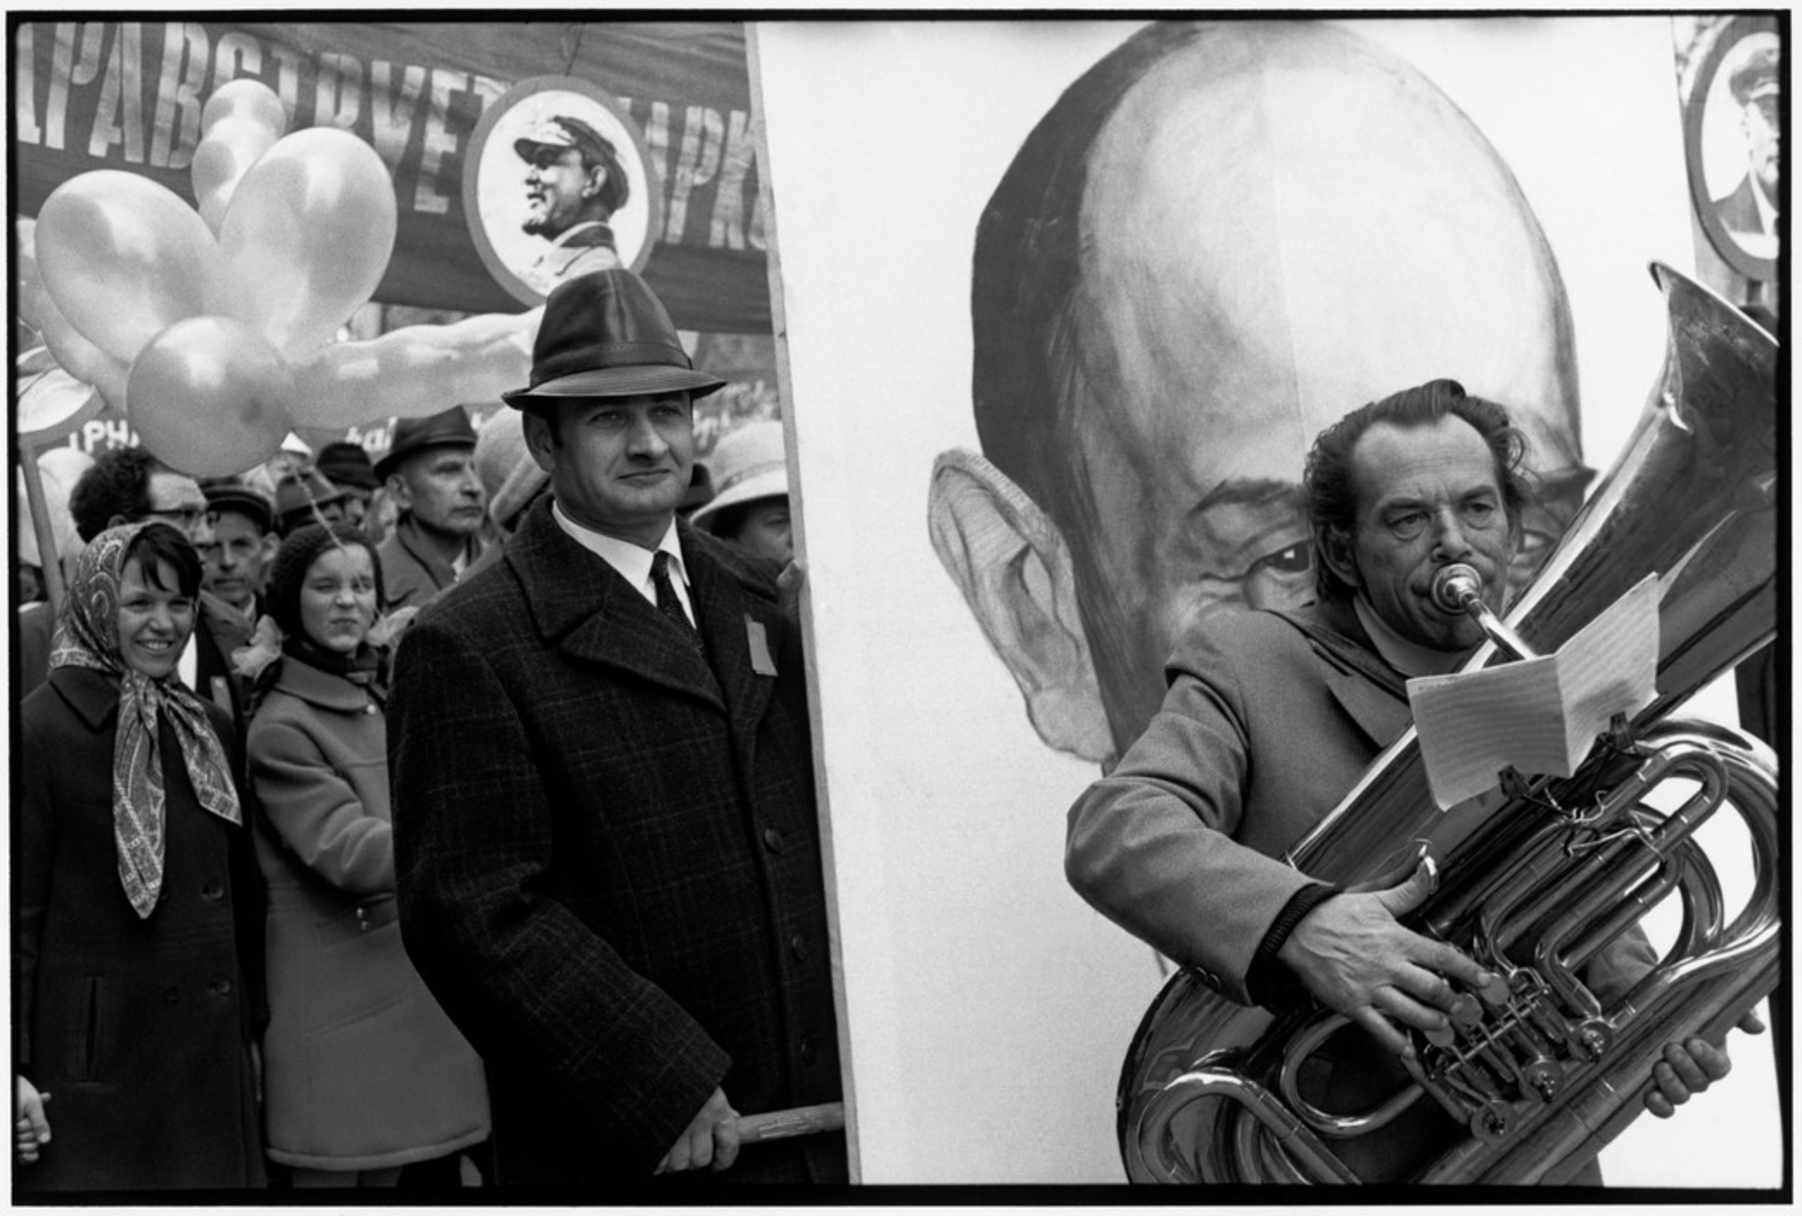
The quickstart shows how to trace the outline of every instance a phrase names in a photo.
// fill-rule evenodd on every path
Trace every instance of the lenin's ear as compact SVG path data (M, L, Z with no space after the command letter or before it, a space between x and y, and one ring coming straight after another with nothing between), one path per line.
M1049 516L1004 474L979 454L956 448L941 454L935 462L929 496L929 528L936 553L964 598L993 649L1007 665L1023 695L1033 727L1048 745L1098 763L1111 759L1114 748L1089 649L1077 607L1075 578L1067 545Z

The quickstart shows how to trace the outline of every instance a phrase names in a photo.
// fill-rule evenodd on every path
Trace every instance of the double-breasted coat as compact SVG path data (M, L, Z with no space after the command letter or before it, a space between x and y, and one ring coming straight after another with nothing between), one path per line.
M112 805L113 748L118 706L117 681L93 669L59 667L19 707L22 790L15 837L14 1004L17 1070L53 1097L46 1110L53 1134L37 1163L16 1168L20 1190L128 1191L256 1187L265 1182L250 1048L263 1020L262 925L264 902L248 831L201 809L166 718L159 722L158 747L165 786L164 872L158 904L141 920L124 895L118 872ZM228 715L208 704L208 717L236 766L241 757Z
M778 602L773 569L679 523L678 532L705 655L604 561L562 532L542 499L507 544L505 558L437 599L402 637L389 713L402 933L422 975L489 1064L500 1183L581 1183L648 1175L717 1086L742 1114L837 1099L841 1094L800 631ZM843 1140L820 1136L748 1148L725 1178L843 1176Z
M376 1169L440 1157L487 1138L490 1117L481 1061L438 1005L405 955L397 919L384 716L369 688L286 655L248 730L248 765L259 808L254 843L270 894L266 941L270 1019L264 1042L267 1145L270 1158L291 1166L342 1171Z

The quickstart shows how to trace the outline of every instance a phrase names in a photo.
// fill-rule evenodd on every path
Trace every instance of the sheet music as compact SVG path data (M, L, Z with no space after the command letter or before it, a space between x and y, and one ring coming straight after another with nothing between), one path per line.
M1659 640L1658 579L1648 575L1549 655L1470 672L1408 680L1408 692L1434 802L1443 810L1496 786L1500 770L1510 765L1525 775L1571 776L1616 712L1631 715L1654 699Z

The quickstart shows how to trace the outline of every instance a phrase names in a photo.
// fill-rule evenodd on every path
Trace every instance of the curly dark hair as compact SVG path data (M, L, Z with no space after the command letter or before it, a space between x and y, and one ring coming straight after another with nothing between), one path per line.
M1513 426L1505 409L1492 401L1467 394L1459 381L1438 379L1366 404L1339 420L1318 434L1306 458L1303 481L1314 540L1317 593L1321 600L1348 599L1353 591L1323 559L1328 536L1349 537L1355 529L1358 505L1352 478L1352 452L1359 439L1373 426L1382 422L1405 428L1426 426L1453 415L1464 420L1478 432L1492 452L1506 516L1511 525L1517 524L1531 499L1531 485L1524 467L1526 441L1523 433Z
M170 470L146 449L126 446L101 452L79 478L71 492L69 506L79 537L89 543L116 518L129 522L145 518L151 511L149 485L153 474Z

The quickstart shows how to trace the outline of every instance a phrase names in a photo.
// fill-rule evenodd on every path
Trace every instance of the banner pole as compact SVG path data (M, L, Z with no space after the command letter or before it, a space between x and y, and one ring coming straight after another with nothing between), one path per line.
M53 617L59 615L65 592L59 554L54 541L40 469L38 465L36 446L29 437L21 435L19 439L19 452L28 505L39 550L43 583Z

